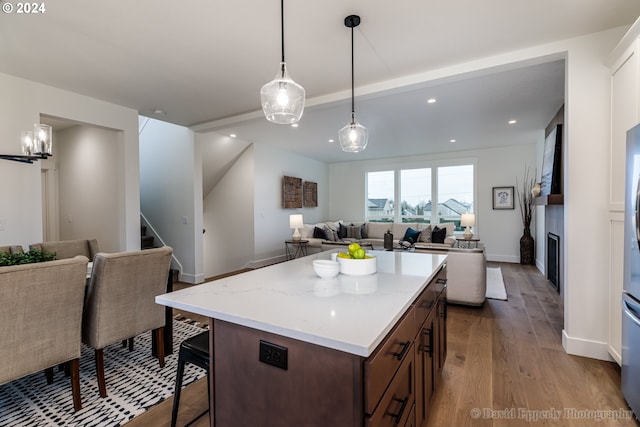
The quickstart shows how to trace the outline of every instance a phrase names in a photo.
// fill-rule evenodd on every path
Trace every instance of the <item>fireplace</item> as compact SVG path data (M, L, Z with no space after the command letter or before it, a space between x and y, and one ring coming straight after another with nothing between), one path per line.
M560 236L549 232L547 238L547 260L546 264L547 270L547 278L557 292L560 292L560 262L561 264L560 255Z

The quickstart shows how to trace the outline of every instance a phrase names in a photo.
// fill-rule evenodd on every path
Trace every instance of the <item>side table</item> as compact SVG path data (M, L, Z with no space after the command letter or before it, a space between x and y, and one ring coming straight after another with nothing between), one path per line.
M307 256L307 244L310 242L307 240L286 240L285 243L286 256L287 260L294 259L300 257Z
M473 244L476 249L478 248L478 242L481 240L478 238L473 238L469 239L461 238L456 238L456 245L458 248L471 249Z

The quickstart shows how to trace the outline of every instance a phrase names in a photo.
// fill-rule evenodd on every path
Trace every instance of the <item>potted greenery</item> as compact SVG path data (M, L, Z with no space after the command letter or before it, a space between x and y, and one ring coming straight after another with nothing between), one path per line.
M0 253L0 266L5 266L34 263L45 262L55 260L56 253L49 252L38 249L33 249L26 252L12 253Z
M520 264L532 265L535 264L535 251L534 240L531 234L530 228L532 218L533 198L532 190L535 185L535 177L529 177L529 168L527 167L524 174L522 185L518 185L516 176L516 191L524 229L523 234L520 240Z

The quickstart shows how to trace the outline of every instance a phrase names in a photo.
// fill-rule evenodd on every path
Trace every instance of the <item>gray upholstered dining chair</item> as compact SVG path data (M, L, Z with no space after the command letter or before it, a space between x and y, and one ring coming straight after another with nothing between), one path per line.
M91 262L99 250L97 239L80 239L78 240L74 240L54 241L37 243L29 245L29 249L36 249L56 253L56 259L61 259L72 258L78 255L86 256Z
M155 303L155 296L165 293L170 267L172 248L165 246L160 248L137 251L106 254L100 252L94 257L92 274L87 288L84 307L82 331L83 342L95 349L95 359L99 390L101 398L107 396L103 360L105 347L131 338L144 332L152 330L156 335L158 356L160 367L164 367L164 349L163 330L165 323L165 307Z
M18 253L22 253L24 248L20 245L12 245L10 246L0 246L0 253L9 253L13 254Z
M0 299L4 307L0 311L0 357L0 385L45 369L48 381L52 381L52 367L61 364L67 364L71 375L73 402L75 411L81 410L81 403L79 377L79 360L81 352L81 324L88 258L80 256L74 258L47 262L0 267Z

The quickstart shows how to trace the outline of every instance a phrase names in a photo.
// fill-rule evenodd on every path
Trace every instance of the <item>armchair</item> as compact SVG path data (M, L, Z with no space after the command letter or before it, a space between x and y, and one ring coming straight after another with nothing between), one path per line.
M87 257L79 256L74 258L40 263L0 267L0 299L3 303L3 308L0 312L0 324L4 325L0 330L0 361L0 384L5 383L60 364L67 363L70 369L74 409L78 411L82 407L80 394L79 375L79 361L81 350L81 324L84 292L86 280Z
M100 396L107 397L103 363L103 353L106 346L129 339L146 331L153 330L158 344L157 350L160 367L164 366L163 328L165 324L165 307L155 304L155 297L166 292L166 286L171 262L172 248L167 246L159 248L137 251L107 254L99 253L94 257L92 274L85 297L82 330L83 342L95 349L95 358Z
M451 248L447 253L447 302L468 305L480 306L484 303L486 295L486 257L483 249L465 249Z

